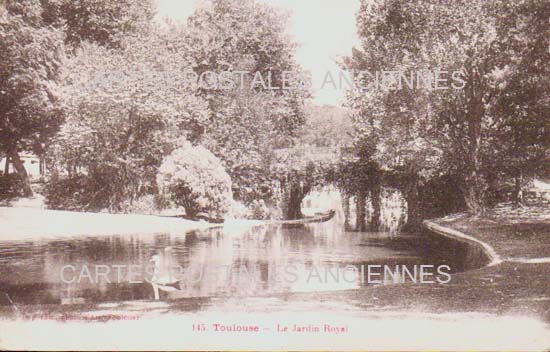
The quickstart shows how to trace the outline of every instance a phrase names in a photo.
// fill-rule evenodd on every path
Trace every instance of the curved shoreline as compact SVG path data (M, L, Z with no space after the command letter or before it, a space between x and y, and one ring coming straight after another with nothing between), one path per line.
M501 248L501 244L508 242L510 237L497 239L498 231L493 235L487 236L487 233L481 233L479 236L469 235L457 229L455 223L445 226L440 222L444 219L423 220L423 226L430 231L448 238L473 245L481 249L490 262L487 266L491 266L506 262L521 264L546 264L550 263L550 257L546 256L542 252L535 253L527 248L521 251L514 251L510 252L506 247ZM523 248L520 243L516 243L513 248ZM515 224L505 224L502 226L508 226ZM541 243L543 249L545 244ZM536 221L531 224L538 223ZM500 248L500 250L495 249Z
M424 220L423 225L429 230L435 233L452 239L471 244L475 245L481 248L490 261L488 266L492 266L497 265L503 262L501 256L496 252L494 248L487 243L480 240L471 236L465 234L459 231L439 225L432 221L428 220Z

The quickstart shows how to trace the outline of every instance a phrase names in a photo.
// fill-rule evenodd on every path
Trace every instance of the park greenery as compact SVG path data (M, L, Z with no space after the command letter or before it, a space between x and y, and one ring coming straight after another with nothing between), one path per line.
M392 70L411 71L432 68L462 72L466 84L464 89L383 89L366 92L357 88L348 93L348 103L354 112L352 118L356 133L356 142L359 148L369 149L364 158L374 161L389 183L397 184L407 199L410 221L423 218L421 195L441 182L461 198L449 196L447 204L460 208L464 206L474 214L481 215L488 206L499 200L499 190L505 189L510 180L514 180L514 198L522 203L522 189L534 175L547 175L549 162L550 125L549 112L550 72L547 63L550 58L549 44L550 32L550 3L543 1L530 0L512 1L436 1L424 0L410 1L388 0L384 1L362 1L357 18L358 30L362 43L342 65L351 72ZM356 73L355 80L366 79Z
M357 211L356 229L378 226L383 188L398 189L406 199L408 225L414 228L422 219L465 209L482 216L486 208L508 198L524 203L524 189L533 178L549 176L550 110L550 2L537 0L469 0L447 1L419 0L362 0L356 19L360 43L340 64L359 83L367 78L357 72L413 71L437 68L442 72L461 72L465 84L463 89L362 89L360 83L348 91L346 108L311 105L308 89L266 90L254 84L254 77L230 77L241 89L209 89L188 80L208 72L256 72L272 77L274 86L281 86L284 71L304 73L295 58L296 43L287 34L288 15L257 0L212 0L197 9L184 24L154 21L155 8L153 0L5 0L0 7L0 156L6 156L18 173L13 182L1 181L10 194L29 196L33 192L19 154L29 151L48 161L48 176L44 190L48 206L55 209L123 212L146 200L156 207L182 206L187 216L221 219L243 206L250 217L300 219L302 198L315 188L334 184L343 194L345 210L353 198Z

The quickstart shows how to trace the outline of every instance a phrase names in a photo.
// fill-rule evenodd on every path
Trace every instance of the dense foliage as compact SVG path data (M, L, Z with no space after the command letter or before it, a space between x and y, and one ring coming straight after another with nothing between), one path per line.
M23 192L25 180L18 174L4 174L0 171L0 201L8 201L21 196L25 196Z
M133 34L146 32L154 13L152 1L132 0L115 1L107 0L91 0L81 1L59 0L7 0L0 3L0 151L9 155L11 162L22 177L27 180L26 171L19 157L21 151L30 151L43 158L52 138L57 132L65 117L65 97L60 88L61 72L65 64L65 56L71 56L73 50L83 43L92 42L107 46L119 46L124 37ZM24 184L24 194L31 196L32 192L28 180Z
M49 156L55 174L60 177L86 176L94 184L108 183L114 188L109 192L108 209L119 212L124 203L156 192L155 178L161 161L175 149L189 141L203 146L219 157L231 177L235 198L248 205L256 201L274 199L273 185L278 176L271 172L275 150L293 144L304 121L302 104L307 92L251 88L254 73L269 74L298 69L293 60L293 44L284 33L285 17L270 7L253 1L216 0L201 6L190 18L187 26L168 23L161 26L151 25L142 30L113 36L117 39L116 46L84 36L63 69L64 112L66 120L49 149ZM219 75L240 70L252 73L241 81L239 76L232 76L236 89L215 89L206 87L192 78L207 72ZM265 25L257 26L259 20Z
M275 150L293 145L304 120L303 100L310 94L307 90L269 89L267 79L271 76L271 87L282 87L282 75L284 71L294 72L291 77L299 77L301 70L294 61L294 44L286 34L285 29L287 22L286 16L272 7L253 0L215 0L200 9L189 18L186 40L192 47L191 55L198 64L192 68L197 77L206 72L221 74L225 72L248 72L249 74L232 76L232 83L236 89L200 89L201 95L208 103L210 120L206 128L202 143L222 160L232 178L235 198L247 204L260 199L268 200L273 197L273 183L278 177L271 172ZM266 87L254 80L257 74L263 79Z
M201 213L212 219L223 219L231 209L231 202L233 197L231 189L232 183L220 160L210 152L202 146L192 146L189 142L175 150L168 156L164 160L158 171L157 182L161 193L167 195L176 205L184 208L187 216L194 217Z
M180 86L184 74L177 68L191 64L184 51L172 51L165 43L177 43L176 33L169 39L166 34L153 33L146 37L126 37L123 48L115 51L93 44L83 45L65 68L64 84L66 120L56 137L50 149L50 157L54 166L54 174L85 175L95 183L108 185L113 188L109 193L108 209L116 210L125 201L156 192L155 177L162 159L183 141L195 138L206 122L206 105L194 93L192 89Z
M45 25L42 20L40 2L36 1L15 2L17 11L8 5L8 11L0 11L0 154L7 154L18 172L24 179L28 177L18 153L25 151L33 151L39 155L43 154L45 144L56 132L62 122L59 103L61 98L57 84L64 54L63 47L64 35L62 31ZM24 184L24 194L31 196L32 192L28 180Z
M369 77L358 73L363 70L372 73L395 70L407 73L427 70L444 72L442 79L448 83L452 72L459 72L464 83L462 88L435 89L434 79L430 89L416 88L365 89L357 88L350 92L348 102L354 113L353 119L358 138L374 142L375 150L370 157L383 169L404 174L402 188L411 198L418 194L417 188L432 179L447 175L457 180L458 188L471 212L481 214L485 209L491 187L502 177L513 175L518 168L532 173L534 165L542 165L548 158L548 133L550 120L547 119L549 86L547 66L541 63L549 61L548 40L549 35L548 16L550 5L546 2L532 0L518 1L458 1L448 2L388 0L363 1L357 17L362 44L345 63L345 67L355 73L355 80L364 88ZM409 203L415 203L415 199L409 198Z
M399 189L407 200L409 222L465 206L479 215L507 189L513 186L517 201L521 203L522 187L536 175L547 175L550 168L549 71L550 3L536 0L469 0L447 1L363 0L356 19L361 43L342 64L352 74L357 85L347 93L348 109L304 104L310 95L305 74L294 58L296 45L287 34L287 15L258 0L212 0L201 3L185 24L155 23L153 0L6 0L0 4L0 155L8 155L20 178L23 196L32 193L19 153L25 151L47 158L50 176L46 194L49 207L89 210L126 211L154 206L160 182L164 192L192 216L203 211L220 218L228 212L227 195L232 194L251 216L268 217L276 205L289 220L302 217L300 207L303 197L318 185L336 184L347 198L355 196L358 209L364 210L368 197L376 215L379 211L382 185ZM427 70L443 75L442 81L428 81L430 87L375 87L367 85L372 77L359 72L401 71L406 75ZM292 72L289 84L296 89L271 89L285 85L284 73ZM210 181L224 185L208 194L204 187ZM206 160L182 154L182 150L198 151ZM464 83L460 88L436 86L451 81ZM196 179L201 171L215 176L212 180ZM223 76L224 84L212 84L212 75ZM183 174L182 164L197 174ZM168 181L159 182L159 169ZM433 197L424 196L425 190L432 190Z

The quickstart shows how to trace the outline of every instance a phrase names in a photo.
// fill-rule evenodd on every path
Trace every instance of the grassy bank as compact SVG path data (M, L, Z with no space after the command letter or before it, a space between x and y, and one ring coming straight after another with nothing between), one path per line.
M550 257L550 209L544 209L540 207L523 208L501 207L489 211L484 217L473 217L462 214L440 219L435 222L442 226L454 229L470 235L488 244L506 261L512 261L524 259L537 259Z
M337 294L349 302L353 302L366 310L379 311L414 311L426 313L483 313L515 317L529 317L550 324L550 287L548 277L550 270L550 262L546 262L550 245L550 222L546 212L538 208L530 209L499 208L491 211L483 218L469 216L465 214L457 215L434 221L441 226L461 232L468 236L488 244L503 261L498 264L460 273L453 274L451 282L447 284L405 284L373 287ZM334 293L314 293L316 299L323 300L334 295Z

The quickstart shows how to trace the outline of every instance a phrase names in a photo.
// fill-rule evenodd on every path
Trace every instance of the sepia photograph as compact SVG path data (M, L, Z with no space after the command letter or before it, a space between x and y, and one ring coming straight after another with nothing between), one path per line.
M550 0L0 0L0 350L84 351L550 351Z

